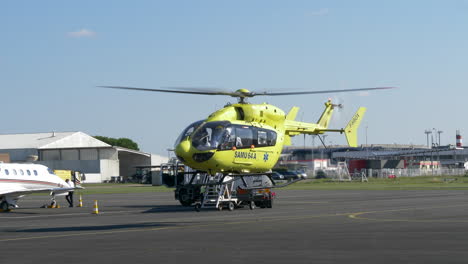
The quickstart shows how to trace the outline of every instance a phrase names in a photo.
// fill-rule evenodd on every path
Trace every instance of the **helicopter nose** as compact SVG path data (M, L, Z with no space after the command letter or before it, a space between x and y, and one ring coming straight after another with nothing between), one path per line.
M183 140L177 145L175 149L175 153L179 159L183 162L187 159L186 158L189 154L191 144L190 144L189 140Z

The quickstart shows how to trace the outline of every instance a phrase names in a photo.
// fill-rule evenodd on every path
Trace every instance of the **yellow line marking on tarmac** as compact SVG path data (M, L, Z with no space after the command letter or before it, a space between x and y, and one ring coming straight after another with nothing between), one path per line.
M368 214L372 214L392 212L398 212L416 210L438 209L443 208L464 207L468 206L465 204L461 204L459 205L449 205L429 207L421 207L396 209L379 211L358 212L347 215L349 218L359 220L377 221L386 222L411 222L442 223L468 223L468 220L446 220L442 219L438 220L410 219L406 219L384 218L378 218L362 217L362 215Z

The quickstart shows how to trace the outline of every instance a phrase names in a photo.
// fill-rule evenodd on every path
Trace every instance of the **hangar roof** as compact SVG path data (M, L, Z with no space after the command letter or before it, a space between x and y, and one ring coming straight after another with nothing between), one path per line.
M49 132L47 133L16 134L0 134L0 149L46 149L69 148L85 148L108 147L113 147L82 132Z
M151 157L152 154L144 152L131 149L115 146L113 147L120 152L127 152L127 153L143 155L149 157Z

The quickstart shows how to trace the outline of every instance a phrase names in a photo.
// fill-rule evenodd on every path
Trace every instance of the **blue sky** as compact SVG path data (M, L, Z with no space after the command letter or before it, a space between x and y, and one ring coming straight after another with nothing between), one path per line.
M333 127L343 127L359 105L369 108L360 131L360 142L364 143L366 125L369 143L426 144L425 129L443 129L442 144L455 143L455 130L459 129L468 138L465 101L468 95L468 1L257 1L194 1L3 1L0 6L0 87L2 94L2 124L0 133L23 133L57 131L82 131L91 135L131 138L137 142L143 151L165 155L183 128L193 121L202 119L233 98L150 93L101 89L97 85L118 85L155 88L166 86L197 86L220 87L229 90L244 88L256 91L273 90L314 90L388 86L398 86L396 90L373 92L366 94L315 95L266 98L255 98L250 102L275 104L287 112L292 105L301 107L298 119L311 122L317 120L328 98L345 102L345 107L333 121ZM342 135L330 134L326 143L341 144L346 143ZM293 142L298 145L304 144L301 135ZM307 146L312 140L307 137Z

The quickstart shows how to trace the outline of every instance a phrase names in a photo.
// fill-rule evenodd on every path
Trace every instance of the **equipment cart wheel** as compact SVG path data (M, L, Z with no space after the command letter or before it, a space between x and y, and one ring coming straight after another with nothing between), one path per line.
M228 205L228 209L229 211L233 211L235 208L235 204L233 202L229 202Z
M9 210L9 206L7 202L5 201L4 201L0 203L0 209L1 209L5 212L7 212Z
M268 208L272 208L273 204L273 200L270 200L266 202L266 207Z
M223 209L223 207L220 203L217 208L219 210L217 211L222 211Z
M195 211L200 212L201 206L201 205L202 204L199 203L195 204L195 205L194 209L195 207Z
M252 200L249 204L249 206L250 210L254 210L256 207L254 200L253 202Z
M189 194L189 192L187 188L180 188L180 190L178 192L178 196L179 202L180 202L182 206L190 206L193 202Z

